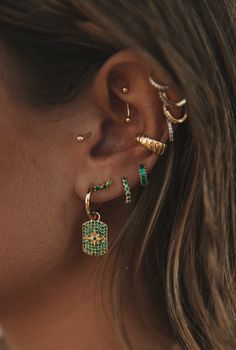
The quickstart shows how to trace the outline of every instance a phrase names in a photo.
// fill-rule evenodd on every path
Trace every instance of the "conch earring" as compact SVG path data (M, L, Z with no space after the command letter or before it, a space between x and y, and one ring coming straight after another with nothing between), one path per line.
M163 155L167 148L167 146L166 144L156 140L156 139L140 134L135 138L138 143L139 143L145 148L156 154Z

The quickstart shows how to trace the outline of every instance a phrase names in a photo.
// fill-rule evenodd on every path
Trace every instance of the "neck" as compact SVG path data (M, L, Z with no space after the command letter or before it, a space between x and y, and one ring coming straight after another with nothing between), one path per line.
M109 295L109 268L103 278L98 272L100 267L97 258L85 257L83 261L59 271L39 285L27 289L8 299L0 309L1 322L11 349L18 350L48 350L55 349L59 350L66 349L71 350L76 348L83 349L94 349L99 350L110 349L119 350L123 348L121 341L117 333L116 326L112 316L112 308ZM138 322L138 316L135 308L129 300L126 307L127 320L126 325L133 340L135 349L148 349L146 342L150 340L150 349L167 349L171 349L170 343L166 336L161 335L151 343L150 336L145 333L143 325ZM104 291L104 296L101 300L101 284L108 287ZM106 306L102 303L105 296Z

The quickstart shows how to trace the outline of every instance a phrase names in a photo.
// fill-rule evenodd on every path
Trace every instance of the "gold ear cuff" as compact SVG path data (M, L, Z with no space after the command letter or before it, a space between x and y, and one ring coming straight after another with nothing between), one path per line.
M167 145L166 144L156 140L153 138L148 137L140 134L135 138L137 142L138 142L145 148L156 154L163 155L166 149L167 149Z

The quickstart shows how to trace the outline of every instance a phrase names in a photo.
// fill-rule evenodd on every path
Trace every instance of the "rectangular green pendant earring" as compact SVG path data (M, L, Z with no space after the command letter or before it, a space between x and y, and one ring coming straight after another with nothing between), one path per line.
M82 228L83 242L83 252L89 255L93 255L98 256L104 255L108 250L108 226L100 220L99 216L97 220L91 220L87 222L84 223Z
M85 206L87 214L90 220L86 222L82 225L82 248L83 252L89 255L100 256L106 254L108 251L108 227L105 223L100 220L101 218L100 214L96 212L92 212L90 203L91 201L91 193L95 190L93 186L86 195L85 202Z

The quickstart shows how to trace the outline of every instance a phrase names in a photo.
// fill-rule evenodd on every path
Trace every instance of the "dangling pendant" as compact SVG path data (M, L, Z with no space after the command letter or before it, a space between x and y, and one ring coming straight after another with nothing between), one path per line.
M84 223L82 227L82 233L83 239L82 237L83 252L89 255L93 255L98 256L104 255L108 250L108 226L99 219L97 220L91 220L89 221Z
M91 207L91 196L93 191L96 191L97 186L93 186L86 195L85 200L85 206L87 214L90 220L86 222L82 225L82 248L83 252L89 255L100 256L106 254L108 251L108 226L100 220L101 218L100 214L96 212L92 212ZM112 183L109 179L109 186L103 187L104 188L108 189ZM102 186L98 186L101 187L99 190L102 188Z

